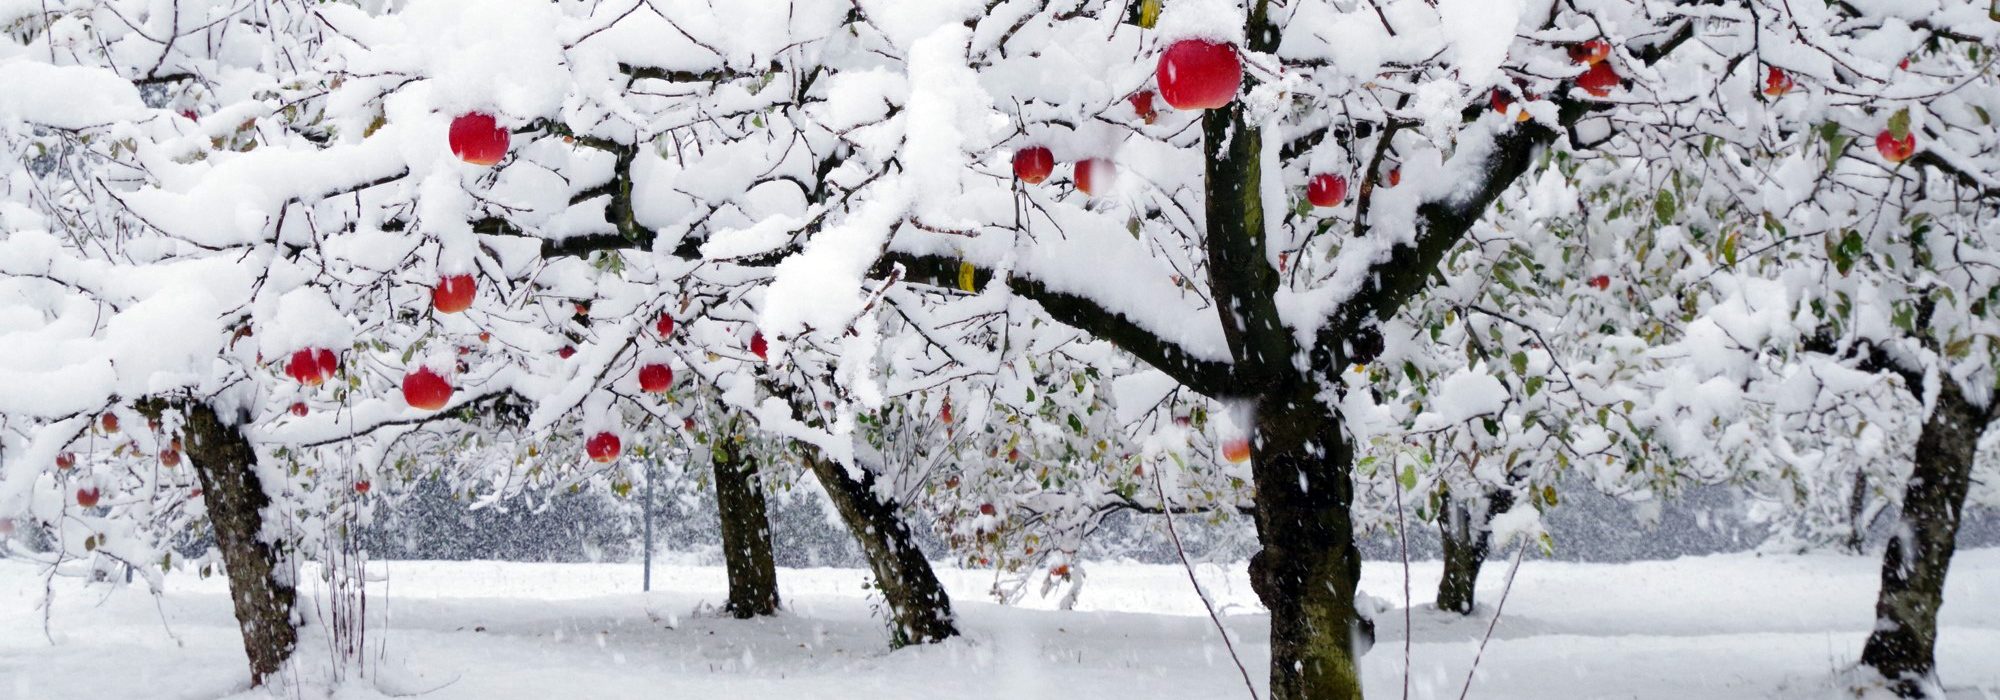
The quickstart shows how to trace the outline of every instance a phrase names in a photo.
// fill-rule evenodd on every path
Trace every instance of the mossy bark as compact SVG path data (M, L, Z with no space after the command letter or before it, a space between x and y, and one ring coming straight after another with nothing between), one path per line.
M874 474L863 471L856 477L840 464L809 451L805 459L861 548L875 578L875 585L887 604L893 647L942 641L957 635L949 597L898 511L897 503L876 493Z
M781 607L765 495L756 478L757 460L743 450L740 441L725 438L711 451L711 459L720 521L722 546L729 585L729 596L725 609L739 619L775 614Z
M232 600L250 665L252 686L260 686L281 669L295 651L298 634L293 614L296 603L296 588L281 574L276 550L258 537L264 525L263 511L271 503L255 470L257 454L238 426L226 422L211 406L195 403L185 410L185 455L198 476L228 579Z
M1884 556L1876 611L1877 622L1863 649L1861 661L1895 682L1892 689L1902 697L1923 697L1925 685L1934 675L1938 611L1966 496L1977 445L1986 428L1990 415L1966 399L1956 381L1945 379L1932 413L1923 425L1916 445L1914 467L1906 488L1900 523L1889 539Z
M1256 481L1255 516L1262 548L1252 569L1253 585L1271 614L1270 699L1275 700L1358 700L1361 696L1357 658L1372 642L1372 629L1355 611L1355 596L1361 565L1351 522L1353 452L1338 423L1317 402L1309 399L1289 402L1263 402L1259 410L1260 443L1252 451Z

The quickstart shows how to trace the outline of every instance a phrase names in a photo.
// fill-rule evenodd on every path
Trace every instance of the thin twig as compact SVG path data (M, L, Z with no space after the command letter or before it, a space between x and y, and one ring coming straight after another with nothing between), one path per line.
M1478 666L1484 651L1501 616L1506 600L1527 547L1528 541L1524 536L1511 563L1501 596L1496 603L1495 611L1483 636L1472 663L1468 671L1468 675L1460 696L1460 700L1467 698Z
M1168 532L1190 581L1208 614L1218 631L1232 660L1241 674L1250 696L1251 700L1259 700L1257 692L1249 674L1233 646L1228 632L1221 622L1213 606L1201 588L1181 540L1173 523L1172 509L1163 509ZM1160 474L1161 470L1156 468L1153 473L1156 489L1163 507L1167 502Z

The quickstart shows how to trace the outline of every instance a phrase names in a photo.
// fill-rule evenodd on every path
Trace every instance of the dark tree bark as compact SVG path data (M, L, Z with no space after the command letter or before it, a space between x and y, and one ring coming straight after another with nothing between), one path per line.
M1916 447L1914 468L1907 486L1900 520L1885 549L1876 613L1876 626L1866 642L1860 661L1895 682L1891 689L1902 697L1923 697L1925 683L1934 676L1938 610L1967 492L1977 445L1992 415L1971 403L1954 380L1946 378L1932 413L1923 424Z
M1476 583L1490 550L1491 530L1489 525L1492 517L1507 512L1513 506L1513 493L1504 488L1488 489L1482 502L1469 505L1463 502L1454 502L1449 513L1440 521L1443 552L1443 573L1435 603L1439 609L1470 615L1476 607Z
M211 406L194 402L185 411L185 454L198 476L228 578L232 601L250 664L252 686L259 686L282 668L296 648L297 630L292 613L296 602L296 589L278 570L277 556L271 545L258 539L264 522L262 511L271 503L255 470L257 454L238 426L226 422Z
M1372 642L1372 633L1353 605L1361 566L1351 520L1353 452L1338 422L1307 394L1292 402L1262 402L1257 420L1261 443L1253 447L1256 523L1262 548L1252 572L1253 586L1270 612L1272 657L1270 672L1271 699L1357 700L1361 697L1357 658Z
M876 494L874 475L863 471L859 479L849 474L846 468L807 447L805 459L861 547L876 580L876 584L889 608L893 647L942 641L958 634L947 594L899 513L897 504Z
M755 458L745 453L739 438L732 436L718 440L710 452L720 520L722 546L729 583L729 597L725 609L738 619L775 614L780 604L772 542L764 493L756 478L757 464Z

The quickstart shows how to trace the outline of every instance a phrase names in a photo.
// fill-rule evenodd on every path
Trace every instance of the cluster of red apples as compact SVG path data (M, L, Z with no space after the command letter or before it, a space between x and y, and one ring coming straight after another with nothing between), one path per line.
M1155 73L1160 98L1177 110L1203 110L1224 106L1234 99L1241 85L1241 62L1235 46L1198 39L1176 41L1162 54ZM1575 78L1575 85L1593 98L1608 98L1623 80L1609 60L1613 46L1603 39L1592 39L1567 46L1570 59L1588 67ZM1056 162L1050 148L1038 145L1017 150L1012 163L1016 178L1027 184L1040 184L1052 175ZM1321 172L1309 178L1306 199L1314 207L1334 207L1344 202L1348 188L1345 176ZM1115 166L1107 159L1091 158L1076 162L1074 178L1077 189L1094 197L1115 175ZM1905 128L1890 127L1877 135L1876 147L1887 162L1900 163L1915 155L1916 136ZM1489 102L1495 111L1521 122L1529 118L1528 111L1517 107L1517 95L1507 89L1494 88ZM1775 99L1793 91L1797 85L1795 79L1778 67L1769 67L1762 94ZM1142 90L1129 98L1136 114L1147 124L1155 122L1154 92ZM1521 89L1519 97L1531 101L1538 97ZM1394 186L1397 173L1391 173L1389 185ZM1899 67L1908 67L1907 59Z

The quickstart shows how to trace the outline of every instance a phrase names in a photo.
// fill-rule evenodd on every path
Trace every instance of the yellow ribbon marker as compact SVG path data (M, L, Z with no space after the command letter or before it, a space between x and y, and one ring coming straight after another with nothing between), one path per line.
M965 261L961 261L959 266L958 275L958 285L961 290L969 293L975 291L975 278L976 268L969 262Z

